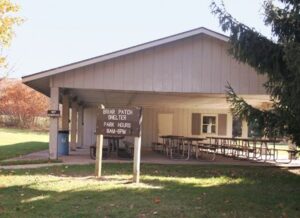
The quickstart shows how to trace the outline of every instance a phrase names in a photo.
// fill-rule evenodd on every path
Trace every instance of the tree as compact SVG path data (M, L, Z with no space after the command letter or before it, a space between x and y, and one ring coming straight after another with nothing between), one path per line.
M49 98L43 95L23 84L18 80L9 83L8 81L1 81L7 84L10 83L5 88L4 87L0 96L0 114L8 117L10 121L10 125L14 125L18 127L30 127L33 125L35 117L45 116L48 108L49 108Z
M14 34L14 27L17 25L21 24L23 20L19 17L15 15L19 10L19 6L18 5L13 3L9 0L0 0L0 53L0 68L6 67L7 65L5 56L3 54L3 50L8 47L9 47L13 38ZM1 73L0 76L1 78Z
M300 146L300 0L280 0L275 3L270 0L266 0L263 4L265 25L270 26L275 39L270 39L264 36L253 28L251 28L233 18L226 10L223 4L218 5L213 1L211 5L212 13L216 15L223 30L231 32L229 42L230 46L229 53L236 59L253 67L260 74L266 75L268 80L264 85L273 102L273 107L269 110L261 110L253 107L247 103L244 99L237 96L230 84L227 87L227 99L231 103L233 115L245 118L250 122L254 122L259 129L263 131L265 135L269 137L279 135L290 137L296 145Z

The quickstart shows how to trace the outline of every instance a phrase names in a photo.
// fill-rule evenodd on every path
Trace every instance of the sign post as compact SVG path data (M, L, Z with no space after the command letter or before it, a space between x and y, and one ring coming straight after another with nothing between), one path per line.
M102 154L103 144L103 136L130 136L134 137L134 157L133 176L133 180L135 183L139 183L140 167L141 139L141 131L142 115L142 111L140 107L133 107L129 108L103 108L98 111L97 118L97 124L96 133L97 137L96 156L96 177L101 177Z
M140 171L140 165L141 149L141 134L139 137L135 137L134 142L134 157L133 174L133 182L135 183L139 183Z
M102 161L103 145L103 135L97 135L96 142L96 165L95 170L97 179L98 178L100 178L102 174Z

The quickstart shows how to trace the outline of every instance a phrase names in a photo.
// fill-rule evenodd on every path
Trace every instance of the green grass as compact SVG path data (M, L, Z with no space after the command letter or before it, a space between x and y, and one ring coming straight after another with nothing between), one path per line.
M0 161L0 166L4 166L17 165L21 165L36 164L53 163L62 163L62 160L58 160L42 159L37 159L33 160L14 160L4 161Z
M44 133L40 133L23 130L12 129L8 129L0 128L0 161L6 159L15 157L33 152L47 149L48 147L48 134Z
M281 169L273 168L251 167L176 165L141 165L141 185L130 184L132 164L103 164L104 180L98 180L93 177L94 166L59 166L39 169L25 170L1 170L0 175L0 217L142 217L300 217L300 176Z

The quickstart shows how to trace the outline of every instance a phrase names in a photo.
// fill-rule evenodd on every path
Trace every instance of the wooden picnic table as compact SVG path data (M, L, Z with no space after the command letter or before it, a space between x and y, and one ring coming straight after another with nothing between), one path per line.
M276 143L280 142L280 140L278 139L272 139L252 138L230 137L207 137L210 139L210 143L212 144L212 140L215 140L215 144L220 147L222 155L226 155L226 151L231 150L231 156L241 157L240 152L241 152L243 156L245 152L246 154L247 159L250 159L250 153L253 153L252 159L258 159L262 160L264 154L264 161L266 161L268 157L268 155L271 159L273 156L273 160L276 161ZM273 147L271 150L268 146L268 143L272 143Z
M163 135L159 137L163 139L164 152L168 157L169 155L172 160L173 158L173 150L177 151L179 148L180 144L184 143L183 142L183 136L175 135Z
M198 149L198 142L205 140L207 138L197 137L184 137L183 140L186 141L188 146L187 151L188 152L186 160L189 160L190 158L191 151L194 145L193 142L197 142L196 153Z
M107 158L110 154L110 153L115 151L118 155L119 147L119 141L120 139L124 139L124 136L110 136L106 135L105 137L104 135L104 140L108 140L108 146L106 147L103 146L103 150L105 151L103 154L104 158ZM92 145L91 147L90 145L90 157L93 159L97 158L96 157L96 145Z
M187 153L186 161L190 159L192 149L194 144L193 143L193 142L197 142L205 140L207 138L197 137L191 137L176 135L163 135L159 137L163 139L163 145L165 146L165 150L168 157L169 155L172 160L173 158L173 153L175 152L179 153L182 152L181 157L184 158L186 151ZM186 148L185 149L185 144L188 147Z

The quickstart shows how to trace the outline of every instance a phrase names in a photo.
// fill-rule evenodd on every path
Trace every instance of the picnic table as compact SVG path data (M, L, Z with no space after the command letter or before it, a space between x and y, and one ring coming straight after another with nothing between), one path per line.
M110 155L111 152L116 152L118 156L119 148L119 141L122 139L124 139L124 136L104 136L104 140L106 140L108 141L107 146L103 146L103 157L106 158ZM94 159L96 158L96 145L92 145L91 147L90 145L90 156L93 160Z
M215 145L219 146L220 150L223 155L237 157L237 158L246 157L246 159L251 159L262 160L267 161L268 158L271 159L273 158L273 161L276 161L276 143L280 142L280 140L278 139L272 139L252 138L230 137L207 137L210 139L210 143L213 144L213 139ZM269 147L268 144L272 144L272 148ZM252 156L249 155L252 154Z
M181 159L185 157L186 154L186 160L189 160L191 156L192 149L196 146L196 148L198 146L198 142L205 140L205 138L197 137L190 137L175 135L164 135L159 137L163 139L163 144L166 155L170 157L172 159L174 159L174 153L175 153L181 157L177 159ZM197 152L197 148L195 149ZM196 142L196 144L193 143Z
M191 152L194 146L195 146L196 157L198 158L198 148L199 142L200 142L206 139L207 138L197 137L183 137L183 141L187 142L187 156L186 160L189 160L190 158ZM196 144L193 144L193 142L196 142Z
M180 145L181 147L183 144L183 136L173 135L163 135L159 137L163 139L163 152L172 159L173 159L173 153L176 152L178 153L180 149Z

